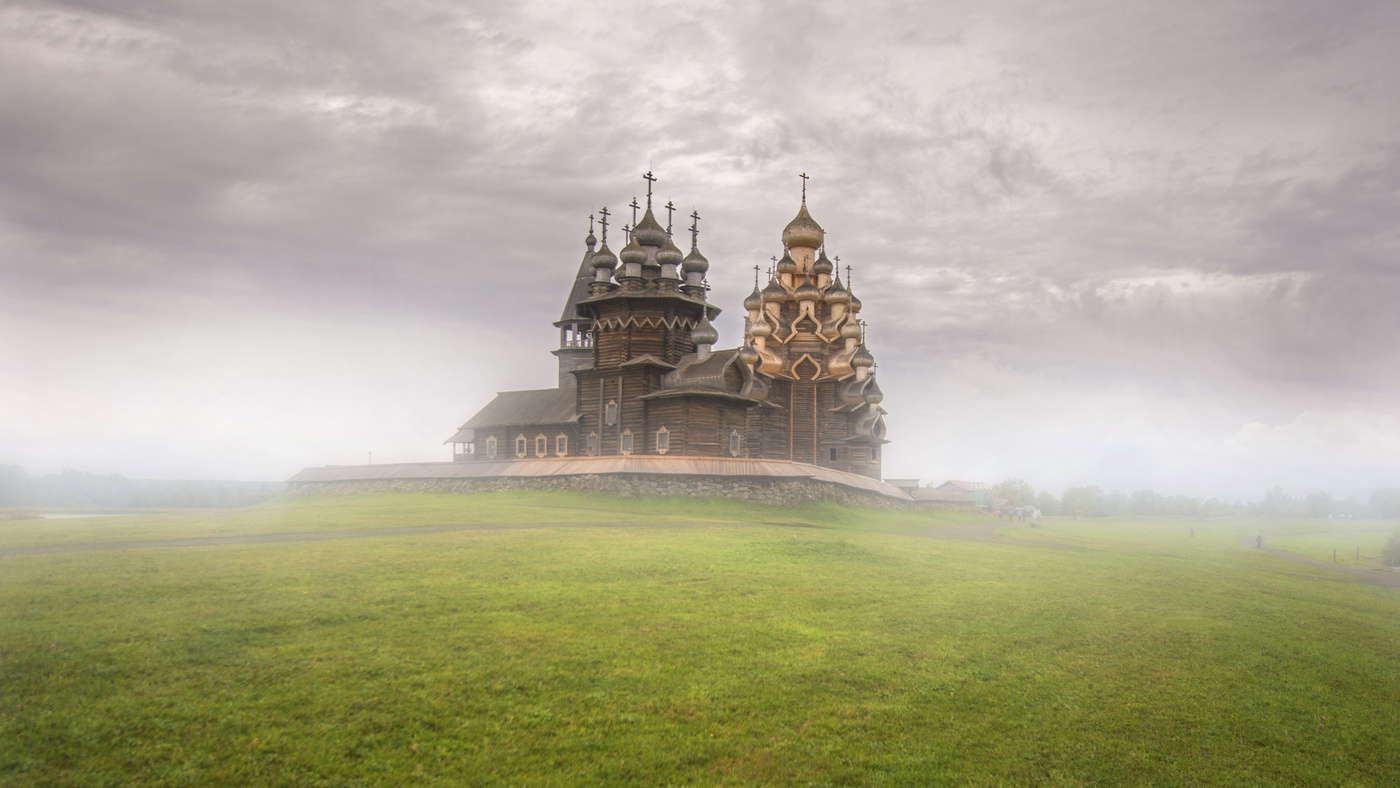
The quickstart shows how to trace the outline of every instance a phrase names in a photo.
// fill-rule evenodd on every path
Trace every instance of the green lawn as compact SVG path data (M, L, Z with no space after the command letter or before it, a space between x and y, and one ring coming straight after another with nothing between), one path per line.
M1319 560L1338 563L1345 566L1380 567L1383 547L1389 537L1400 525L1370 521L1352 522L1350 530L1334 525L1319 532L1268 539L1271 546Z
M1400 593L1275 558L1238 543L1260 526L1248 521L1058 522L1008 535L1081 546L1080 550L945 540L902 533L969 521L968 516L869 512L830 506L772 509L739 503L500 493L487 496L383 496L290 500L226 513L82 523L14 521L4 545L82 541L467 522L751 522L775 524L492 530L319 542L31 555L0 560L0 785L655 785L1086 785L1391 785L1400 771Z

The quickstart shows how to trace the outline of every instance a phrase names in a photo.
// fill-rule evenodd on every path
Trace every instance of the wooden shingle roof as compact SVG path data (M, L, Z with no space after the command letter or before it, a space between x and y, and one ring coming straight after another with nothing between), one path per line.
M576 422L579 415L576 411L576 394L572 388L499 392L495 398L458 429L476 429L493 426L554 425Z

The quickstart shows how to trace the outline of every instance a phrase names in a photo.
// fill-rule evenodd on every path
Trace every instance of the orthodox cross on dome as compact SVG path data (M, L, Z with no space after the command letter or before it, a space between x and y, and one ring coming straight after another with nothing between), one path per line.
M802 200L805 204L805 198L807 182L809 176L805 172L798 175L802 180Z
M606 238L608 223L608 216L611 214L605 205L599 212L601 216L600 222L602 230L602 241L603 245L606 245Z
M590 228L589 233L590 235L594 233L594 226L595 216L591 214L589 218L590 220Z
M846 285L848 288L852 287L851 274L851 266L847 265L846 268L847 278ZM839 261L839 258L836 259Z
M634 227L637 223L637 212L640 207L635 195L630 205L633 211L632 220L632 224Z
M648 182L647 191L647 205L649 209L652 202L652 186L657 179L649 169L642 177Z
M664 206L667 211L668 215L667 232L668 236L672 234L673 213L676 209L672 201L668 201L668 203Z
M760 267L757 263L754 267L755 275L754 285L756 290L758 288Z
M623 229L624 231L625 237L630 244L631 238L631 233L632 229L631 225L624 225Z
M693 220L690 230L692 237L692 247L698 247L698 224L700 217L697 210L693 210L690 215Z

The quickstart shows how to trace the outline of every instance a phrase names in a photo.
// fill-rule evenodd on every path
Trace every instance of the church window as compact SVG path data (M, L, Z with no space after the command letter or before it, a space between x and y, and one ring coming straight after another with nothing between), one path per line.
M659 454L666 454L669 450L669 430L663 426L656 432L656 449Z
M487 455L489 459L495 459L497 456L497 440L495 436L489 436L486 442Z
M625 429L621 436L621 453L625 455L631 455L633 448L633 435L630 429Z
M878 463L880 460L880 452L879 447L875 447L871 449L871 463Z
M597 433L589 433L587 440L587 452L589 456L596 456L599 452L599 439Z
M838 449L835 447L831 447L829 450L829 461L834 462L838 460Z
M731 432L729 439L729 450L731 455L736 457L739 455L741 446L741 439L739 431L736 429Z
M522 458L526 456L527 448L527 439L522 435L518 435L515 444L515 452L516 456Z
M542 457L546 456L548 449L548 438L542 434L537 436L535 443L535 453L537 457Z
M557 436L556 435L555 444L556 455L562 457L567 455L568 451L568 439L566 435L561 434Z
M605 410L605 423L610 426L617 424L617 404L615 400L611 400L606 403Z

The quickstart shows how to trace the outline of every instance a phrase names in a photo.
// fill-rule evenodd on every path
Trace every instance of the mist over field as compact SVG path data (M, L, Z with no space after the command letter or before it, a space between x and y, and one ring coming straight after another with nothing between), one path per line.
M1104 2L788 3L300 3L18 2L0 10L0 460L41 476L68 468L132 478L280 480L309 465L450 459L444 439L497 391L553 385L556 319L583 251L589 215L644 193L643 171L657 173L659 199L698 212L723 348L741 341L741 303L799 205L799 172L810 174L809 209L827 231L828 250L852 268L888 408L887 478L1023 480L1057 495L1074 486L1260 502L1276 485L1297 501L1325 491L1336 501L1400 486L1400 234L1399 5L1381 0L1193 2L1147 7Z

